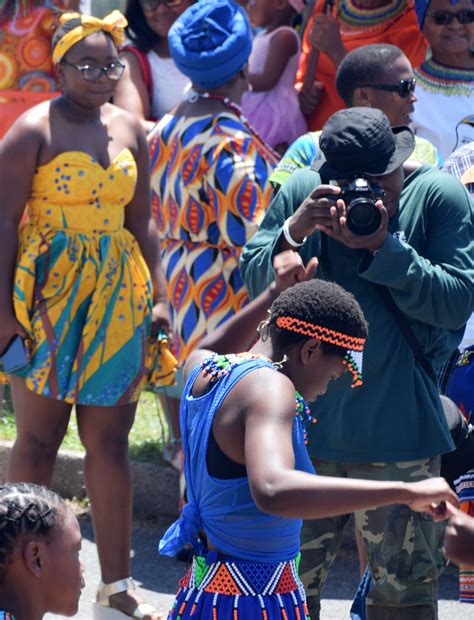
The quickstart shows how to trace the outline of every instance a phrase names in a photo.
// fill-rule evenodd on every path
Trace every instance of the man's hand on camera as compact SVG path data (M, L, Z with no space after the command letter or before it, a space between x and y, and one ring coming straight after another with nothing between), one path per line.
M376 201L375 205L381 215L381 222L379 227L374 233L367 235L357 235L349 229L346 219L346 208L345 201L336 198L341 192L341 187L333 185L320 185L307 197L289 220L288 228L291 238L299 244L316 230L320 230L348 247L355 249L365 249L373 253L380 249L386 239L389 219L388 214L381 200Z
M366 235L360 235L351 231L347 223L346 212L346 206L343 200L337 199L336 205L332 204L327 207L327 216L316 223L315 229L320 231L335 239L348 247L355 249L365 249L372 253L377 252L383 244L388 234L388 225L389 219L387 211L381 200L375 201L375 207L380 211L381 221L379 228L373 233Z
M330 215L330 207L336 204L337 195L341 193L341 187L330 185L320 185L307 197L289 220L289 232L292 238L297 242L302 242L304 238L312 234L319 226L332 227L332 222ZM337 201L343 205L343 209L339 211L339 216L345 215L345 207L343 201Z

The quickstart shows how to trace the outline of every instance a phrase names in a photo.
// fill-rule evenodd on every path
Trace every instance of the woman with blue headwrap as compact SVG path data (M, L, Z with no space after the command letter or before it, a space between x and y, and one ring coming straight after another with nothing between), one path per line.
M256 230L270 201L271 189L268 178L276 162L274 153L256 134L242 116L238 104L247 87L247 63L252 47L251 30L245 9L230 0L210 0L192 5L174 23L169 33L169 49L177 68L191 80L193 87L186 99L173 113L165 115L149 136L155 212L162 241L162 258L165 270L176 348L180 360L184 361L204 336L229 318L247 303L248 297L238 267L241 249Z
M473 52L474 38L474 0L416 0L415 5L420 28L428 41L432 55L415 70L417 82L416 96L418 100L412 119L412 128L416 134L429 140L437 149L442 159L446 159L455 149L474 139L474 56Z

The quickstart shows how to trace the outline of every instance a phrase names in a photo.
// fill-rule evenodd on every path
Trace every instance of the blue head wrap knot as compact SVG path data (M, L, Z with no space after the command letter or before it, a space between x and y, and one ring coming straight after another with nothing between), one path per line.
M191 501L183 507L180 518L172 524L160 541L159 546L159 553L165 555L173 557L187 544L191 543L199 554L202 550L202 544L199 543L198 538L199 532L202 528L202 521L197 503Z
M231 0L203 0L191 6L175 21L168 34L170 53L176 65L181 72L190 78L193 83L204 88L215 88L229 80L246 64L251 51L252 44L251 29L245 10Z

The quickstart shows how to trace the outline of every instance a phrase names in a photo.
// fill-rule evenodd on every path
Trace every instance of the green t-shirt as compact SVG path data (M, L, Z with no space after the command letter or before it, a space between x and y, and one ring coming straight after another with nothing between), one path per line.
M378 462L415 460L441 454L453 448L438 396L437 388L418 363L389 310L384 305L374 284L388 286L397 305L406 316L422 347L426 357L434 367L442 363L459 344L467 321L474 308L474 207L466 191L456 179L429 166L422 166L405 180L398 213L389 223L389 234L380 251L375 257L363 250L354 250L328 238L328 259L316 275L336 282L352 292L361 305L369 324L369 334L364 352L363 386L351 390L349 373L330 385L326 394L313 406L318 423L310 429L309 453L320 458L341 462ZM259 294L274 277L272 263L284 222L320 182L320 176L310 168L294 172L275 197L256 234L245 247L241 259L241 271L251 296ZM305 264L312 256L321 254L320 233L314 232L299 250Z

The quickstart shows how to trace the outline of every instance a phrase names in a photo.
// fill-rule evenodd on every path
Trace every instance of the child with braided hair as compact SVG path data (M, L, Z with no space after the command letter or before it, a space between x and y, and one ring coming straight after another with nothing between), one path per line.
M79 525L71 509L57 494L41 486L24 483L8 483L0 487L0 620L41 620L46 612L71 616L76 614L83 581L83 568L79 560L79 552L81 548L81 535Z

